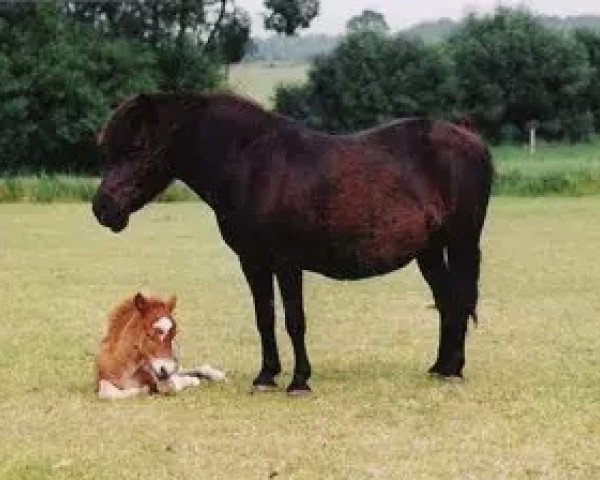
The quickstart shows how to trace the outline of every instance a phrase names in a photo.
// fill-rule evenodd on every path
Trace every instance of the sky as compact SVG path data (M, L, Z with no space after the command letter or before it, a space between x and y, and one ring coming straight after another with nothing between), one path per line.
M600 0L505 0L501 1L495 0L321 0L320 14L313 22L310 28L303 31L309 33L318 33L337 34L343 32L347 19L365 9L370 9L378 11L384 14L392 31L396 31L425 20L434 20L444 17L457 19L472 11L481 12L491 11L498 5L516 6L523 5L536 12L551 15L563 16L585 14L595 14L600 15ZM236 0L236 4L250 12L253 20L253 35L262 36L268 35L263 28L262 11L264 13L263 0Z

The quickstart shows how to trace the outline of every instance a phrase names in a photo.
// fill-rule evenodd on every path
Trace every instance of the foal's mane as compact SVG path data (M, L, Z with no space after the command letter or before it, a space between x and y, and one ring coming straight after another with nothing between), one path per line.
M106 338L117 338L131 319L137 314L140 314L134 303L134 297L129 297L123 301L113 309L109 315L106 328Z

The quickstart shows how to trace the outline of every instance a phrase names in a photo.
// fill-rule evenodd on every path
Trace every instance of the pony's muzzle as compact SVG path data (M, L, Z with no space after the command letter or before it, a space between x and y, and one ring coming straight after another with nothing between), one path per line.
M122 231L128 224L129 215L123 211L112 197L102 192L97 192L92 203L92 209L96 218L100 224L111 229L115 233Z

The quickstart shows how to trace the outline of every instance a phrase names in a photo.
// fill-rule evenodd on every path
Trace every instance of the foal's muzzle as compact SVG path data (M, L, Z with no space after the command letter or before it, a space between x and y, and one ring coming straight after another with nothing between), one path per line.
M128 225L129 215L121 209L112 197L102 192L98 192L95 196L92 203L92 209L95 216L99 223L104 226L110 228L112 232L117 233L122 231Z

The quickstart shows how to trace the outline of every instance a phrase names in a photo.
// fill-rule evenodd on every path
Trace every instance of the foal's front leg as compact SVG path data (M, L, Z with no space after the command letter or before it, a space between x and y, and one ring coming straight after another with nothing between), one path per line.
M241 258L241 266L253 297L257 326L261 340L262 358L262 367L253 382L254 390L263 391L276 387L275 376L279 374L281 370L280 361L276 343L274 327L275 319L273 285L273 274L270 269L247 259Z

